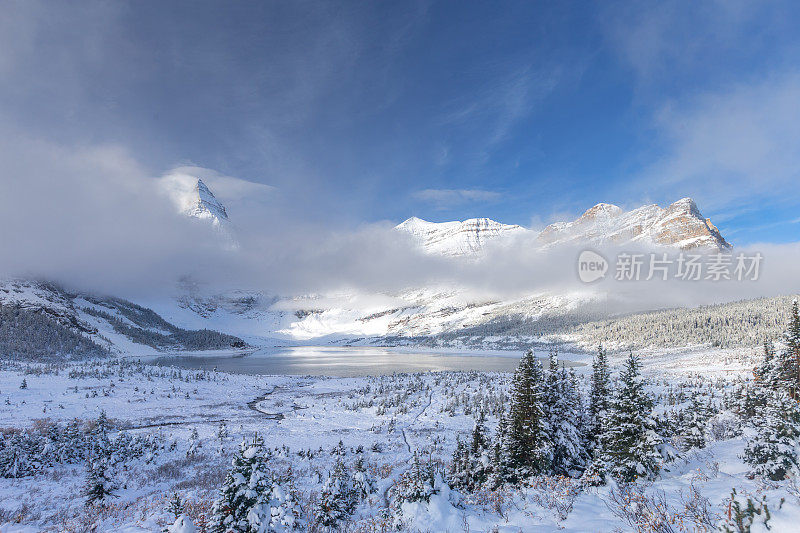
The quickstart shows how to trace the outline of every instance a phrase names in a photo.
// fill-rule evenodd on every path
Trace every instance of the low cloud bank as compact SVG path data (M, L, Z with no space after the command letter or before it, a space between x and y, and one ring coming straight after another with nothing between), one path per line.
M565 247L541 251L533 233L488 246L484 255L477 259L442 257L423 253L409 235L394 230L390 222L370 224L355 228L332 228L308 221L302 205L289 205L274 188L195 167L180 167L156 179L122 148L109 146L68 149L47 143L8 139L0 148L0 165L8 187L0 199L1 275L48 278L87 290L129 295L170 292L179 278L187 275L219 290L242 288L283 295L352 291L356 293L395 293L404 289L435 286L457 288L468 297L486 299L515 299L531 293L577 291L615 294L630 302L631 309L704 304L800 291L796 265L800 264L799 244L753 246L736 252L763 254L759 281L615 281L614 260L620 252L650 252L625 248L597 249L611 262L605 280L584 285L577 276L577 259L582 247ZM224 247L220 234L204 221L180 215L175 195L188 194L194 176L202 178L228 208L239 247Z

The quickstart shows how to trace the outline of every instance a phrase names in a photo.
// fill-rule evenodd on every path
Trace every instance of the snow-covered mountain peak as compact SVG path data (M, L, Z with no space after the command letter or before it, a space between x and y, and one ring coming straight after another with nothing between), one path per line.
M578 219L585 222L591 221L608 220L618 217L623 211L621 208L613 204L603 203L598 203L598 204L589 209Z
M646 205L626 212L616 206L609 204L599 204L588 210L580 217L572 222L555 223L545 228L539 236L539 241L546 246L573 242L580 243L586 242L597 244L607 243L622 244L628 242L636 242L674 247L685 250L697 248L723 250L730 248L730 244L725 240L709 219L704 218L696 204L691 198L683 198L664 208L654 204Z
M503 224L487 218L474 218L461 221L454 221L438 223L426 221L416 217L412 217L396 226L397 230L407 232L415 238L426 252L437 253L444 255L461 255L472 254L482 251L487 242L496 238L526 231L522 226Z
M226 209L223 205L215 196L211 190L198 175L192 173L179 170L163 176L158 182L159 191L169 198L175 206L178 213L191 217L209 221L216 227L220 228L223 224L228 222L228 214Z
M663 208L655 204L646 205L627 211L613 204L600 203L590 208L574 221L553 223L545 228L537 237L540 247L545 248L565 244L622 244L634 242L650 245L675 247L679 249L726 250L731 247L711 221L703 216L692 198L683 198ZM412 216L395 228L413 236L427 252L453 256L473 254L482 251L488 241L530 231L520 226L503 224L487 218L477 218L460 221L437 223L427 221Z
M194 190L194 197L185 212L190 216L202 219L209 219L216 225L228 220L228 216L225 208L216 198L211 191L199 177Z

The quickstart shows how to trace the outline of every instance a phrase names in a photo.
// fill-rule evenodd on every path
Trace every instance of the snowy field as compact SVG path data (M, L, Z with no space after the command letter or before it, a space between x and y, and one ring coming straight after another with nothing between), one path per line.
M772 483L747 478L748 467L742 459L748 428L739 429L734 415L724 409L711 420L707 448L679 452L654 482L640 482L625 490L615 486L588 487L568 478L542 478L519 490L504 489L461 494L442 485L428 503L403 504L399 518L390 488L409 467L415 454L440 467L446 478L457 437L468 439L479 411L484 411L490 435L494 433L510 380L510 374L475 372L441 372L346 378L245 375L158 367L125 360L63 365L6 365L0 373L0 414L5 435L20 430L31 435L47 435L53 426L65 428L76 418L89 423L106 413L112 439L122 434L147 443L139 456L121 454L109 472L116 489L104 509L85 507L84 487L87 473L80 461L38 465L25 458L0 457L0 465L14 460L32 463L18 466L29 474L0 480L0 531L160 531L175 521L167 503L177 492L186 514L201 530L241 441L259 434L271 450L270 468L288 478L306 518L312 515L335 456L342 453L348 466L360 459L370 480L371 492L359 502L350 520L339 526L346 531L379 531L399 528L411 531L708 531L727 516L732 490L757 500L765 497L770 510L772 531L795 531L800 515L800 489L790 481ZM700 390L721 399L748 375L748 353L684 352L646 355L643 369L660 414L686 405ZM591 366L576 369L583 390L587 389ZM306 523L302 530L325 530Z

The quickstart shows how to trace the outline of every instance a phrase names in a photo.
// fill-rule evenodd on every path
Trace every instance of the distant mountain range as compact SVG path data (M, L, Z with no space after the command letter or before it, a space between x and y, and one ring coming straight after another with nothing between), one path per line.
M592 245L638 243L646 245L675 247L682 250L699 249L713 251L724 251L730 249L730 245L710 220L702 215L695 202L690 198L684 198L664 208L654 204L640 207L626 212L614 204L600 203L589 209L575 221L553 223L538 233L520 226L503 224L487 218L479 218L462 221L435 223L412 217L398 225L396 229L412 235L426 252L455 256L469 255L483 252L487 243L511 239L524 235L535 236L537 245L543 249L564 244L588 244Z
M127 353L215 349L244 346L245 342L257 344L266 338L289 342L309 342L459 345L509 347L516 342L534 342L539 335L564 331L565 325L573 326L601 319L614 312L610 295L600 295L583 286L570 292L541 292L500 299L470 296L461 288L452 285L419 287L361 298L357 294L279 295L247 290L221 291L186 279L177 282L173 293L139 305L117 298L65 291L52 284L17 280L0 281L0 306L16 306L28 313L43 313L49 321L86 338L108 352ZM574 221L553 223L540 232L515 225L510 225L483 218L437 223L413 217L396 226L397 231L409 234L425 252L456 258L484 257L495 245L512 246L532 246L543 252L556 247L585 244L596 245L630 243L710 252L730 250L731 246L710 221L703 217L694 201L686 197L666 207L647 205L627 212L612 204L599 203ZM236 247L228 211L201 179L184 176L175 207L186 215L207 223L226 237L221 245Z

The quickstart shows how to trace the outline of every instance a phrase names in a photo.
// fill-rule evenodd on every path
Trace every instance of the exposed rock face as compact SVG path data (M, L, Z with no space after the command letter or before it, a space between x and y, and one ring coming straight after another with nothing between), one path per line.
M614 204L600 203L589 209L575 221L554 223L546 227L536 239L542 248L564 244L624 244L630 242L674 247L683 250L698 249L711 250L726 250L731 247L711 221L703 217L693 200L685 197L663 209L654 203L626 212ZM412 217L397 226L398 230L404 231L414 236L426 251L446 255L468 255L480 252L488 241L531 232L521 226L504 224L485 218L471 219L464 221L435 223Z
M415 237L426 251L448 255L465 255L480 252L488 241L517 233L528 231L517 225L506 225L487 218L477 218L454 222L434 223L413 217L396 226L398 230L407 232Z
M550 224L539 236L539 240L544 246L572 242L610 243L621 244L628 242L641 242L674 247L684 250L699 248L707 249L726 250L731 247L710 220L703 217L693 200L689 198L683 198L665 208L652 204L625 212L619 207L608 204L599 204L588 210L574 222Z

